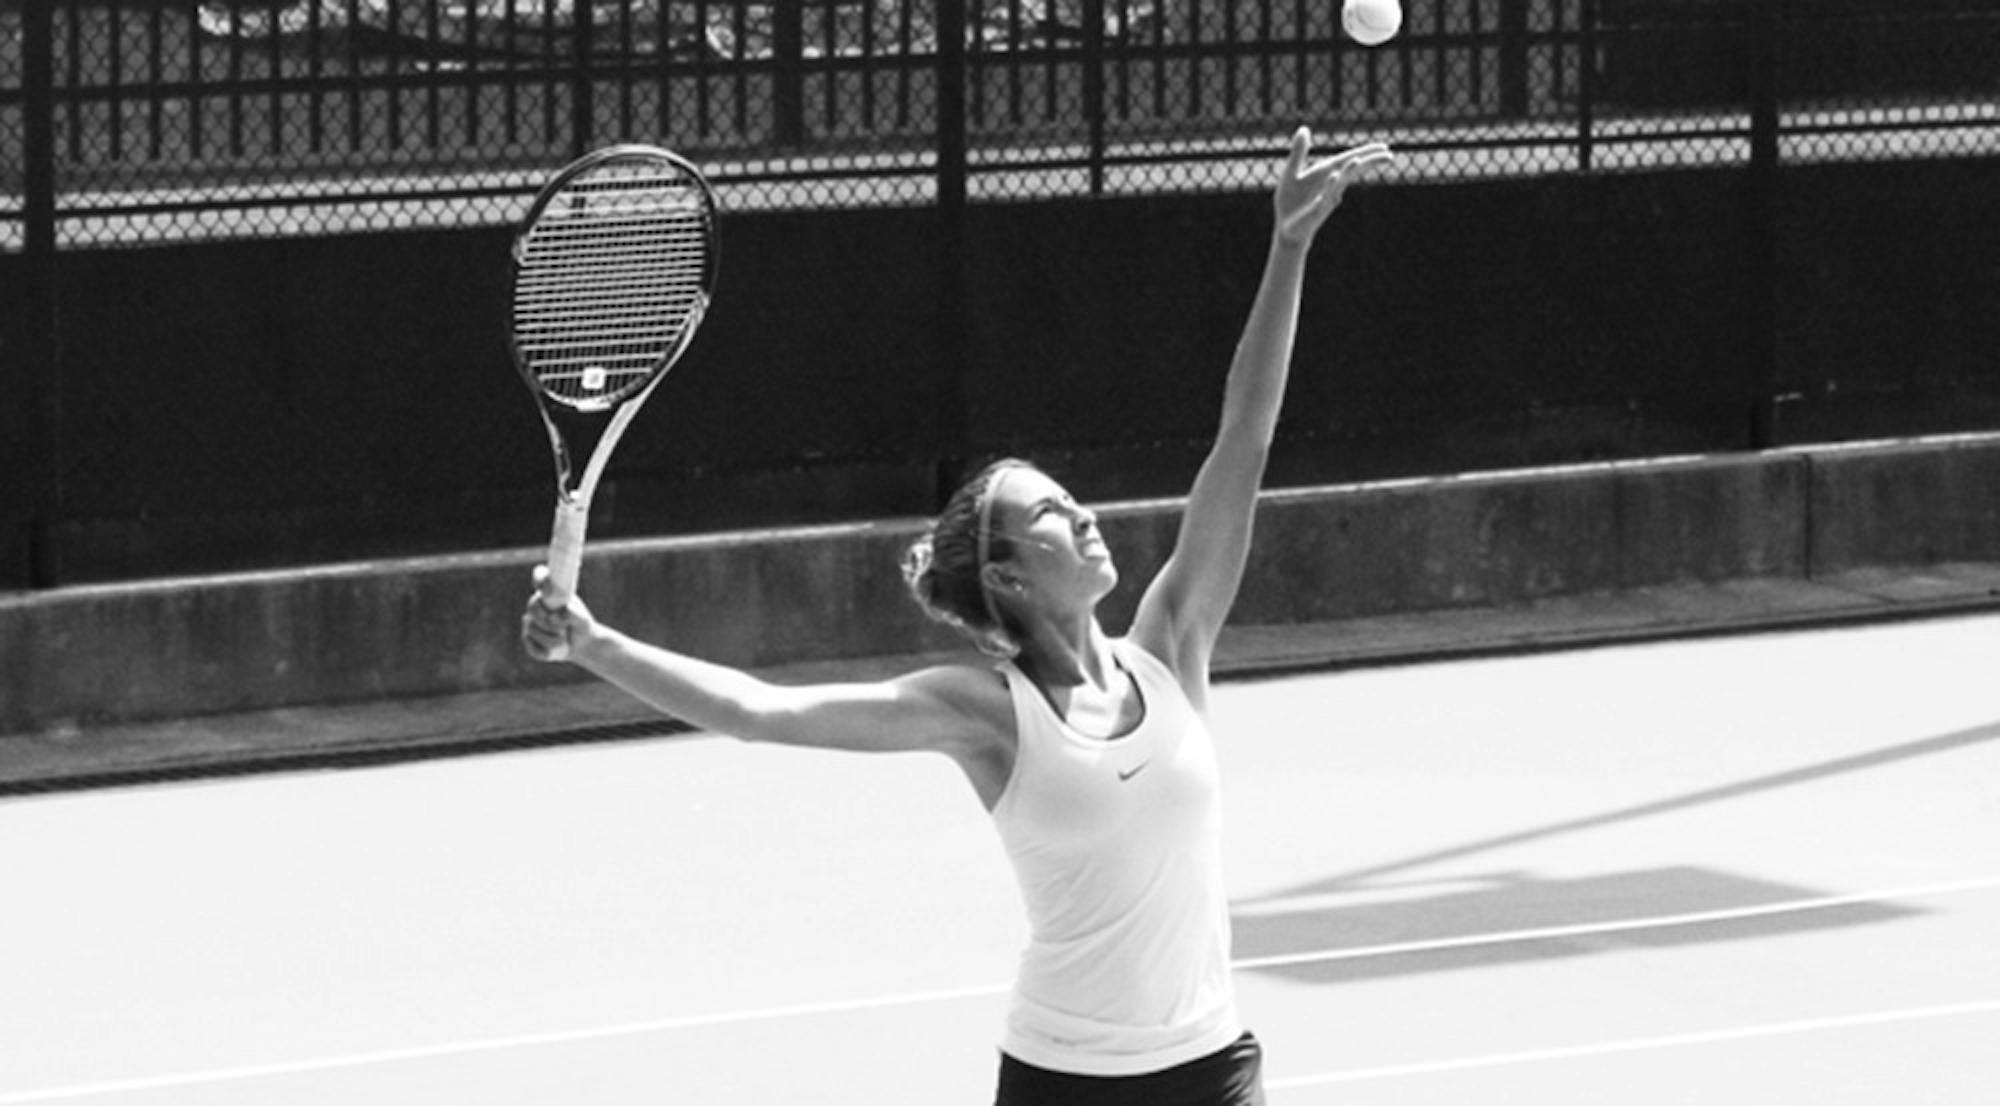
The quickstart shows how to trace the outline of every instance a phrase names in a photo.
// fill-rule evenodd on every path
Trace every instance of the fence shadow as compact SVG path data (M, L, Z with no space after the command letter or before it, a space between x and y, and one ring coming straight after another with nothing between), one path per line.
M1777 936L1809 930L1884 922L1920 913L1915 908L1882 902L1856 902L1680 924L1464 943L1456 947L1396 950L1400 946L1537 930L1576 929L1702 913L1738 911L1825 898L1824 892L1695 867L1674 866L1570 879L1547 879L1526 871L1503 870L1447 879L1409 878L1420 869L1505 848L1741 799L2000 741L2000 721L1653 801L1468 842L1350 871L1233 904L1237 957L1252 961L1251 970L1303 982L1337 982L1603 953L1620 949Z
M1798 786L2000 740L2000 720L1980 726L1796 768L1593 815L1561 821L1473 841L1335 875L1311 887L1298 889L1290 894L1328 894L1361 887L1381 877L1530 842L1608 827Z
M1252 972L1300 983L1327 984L1607 954L1636 949L1767 938L1839 927L1886 923L1924 913L1914 907L1882 902L1857 902L1655 926L1616 927L1620 923L1770 907L1822 898L1825 892L1696 867L1665 867L1570 879L1548 879L1517 871L1500 871L1459 880L1425 881L1272 897L1235 906L1235 956Z

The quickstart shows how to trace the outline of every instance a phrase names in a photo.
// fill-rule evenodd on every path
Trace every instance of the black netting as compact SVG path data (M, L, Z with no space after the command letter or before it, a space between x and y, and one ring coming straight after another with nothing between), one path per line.
M1816 0L1776 15L1752 0L1407 0L1403 32L1386 46L1365 49L1342 35L1334 0L980 0L953 10L947 0L292 0L54 0L47 40L24 32L25 0L0 2L0 244L20 244L31 118L49 128L61 241L100 244L489 224L514 218L526 191L553 166L591 147L629 139L670 145L705 163L735 206L810 208L926 203L945 185L980 199L1238 189L1259 184L1275 140L1301 121L1334 138L1386 138L1408 154L1393 173L1416 179L1737 164L1749 159L1761 95L1786 160L1987 156L2000 147L2000 14L1985 0ZM33 79L32 50L47 56L46 88Z

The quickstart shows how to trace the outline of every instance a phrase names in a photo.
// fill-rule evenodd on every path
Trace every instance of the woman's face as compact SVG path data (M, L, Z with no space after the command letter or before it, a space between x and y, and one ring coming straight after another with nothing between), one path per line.
M1089 608L1115 587L1119 575L1096 523L1095 513L1079 505L1055 480L1034 469L1013 469L1003 474L993 497L991 523L994 536L1011 540L1011 557L987 567L987 582L1002 597L1051 614Z

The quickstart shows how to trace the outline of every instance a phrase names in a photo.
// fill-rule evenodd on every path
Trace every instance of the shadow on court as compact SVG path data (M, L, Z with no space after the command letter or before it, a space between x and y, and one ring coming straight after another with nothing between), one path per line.
M1685 811L1699 807L1759 795L1855 773L1970 748L2000 739L2000 721L1971 728L1845 757L1598 814L1553 823L1428 852L1336 875L1310 886L1283 894L1283 898L1304 894L1323 894L1364 887L1382 877L1513 846Z
M1395 880L1417 870L1506 848L1677 813L1971 748L2000 739L1998 722L1626 807L1476 840L1350 871L1235 904L1236 956L1248 959L1299 957L1298 963L1251 967L1253 971L1305 982L1336 982L1600 953L1626 948L1745 939L1894 920L1920 911L1878 903L1856 903L1691 924L1477 943L1454 948L1359 953L1354 951L1530 930L1598 925L1690 914L1750 909L1823 897L1825 892L1750 879L1698 867L1672 867L1572 879L1548 879L1523 871L1499 871L1450 881Z
M1924 913L1913 908L1866 902L1682 924L1477 942L1458 947L1397 949L1393 946L1766 907L1824 897L1823 892L1694 867L1673 867L1572 879L1547 879L1513 870L1433 883L1423 881L1358 888L1342 879L1235 905L1235 956L1249 960L1299 955L1300 962L1246 966L1250 971L1302 983L1336 983L1610 953L1624 950L1772 937L1828 928L1888 922Z

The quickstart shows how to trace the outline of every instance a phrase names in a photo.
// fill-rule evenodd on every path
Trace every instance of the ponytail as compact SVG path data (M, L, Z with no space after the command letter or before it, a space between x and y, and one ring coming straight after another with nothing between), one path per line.
M996 604L982 576L985 565L1012 557L1012 545L1005 535L992 532L993 499L1006 474L1016 469L1033 468L1027 461L1008 459L990 464L960 487L928 530L905 550L900 566L910 594L928 616L965 634L980 651L999 657L1011 657L1020 651L1017 632Z

